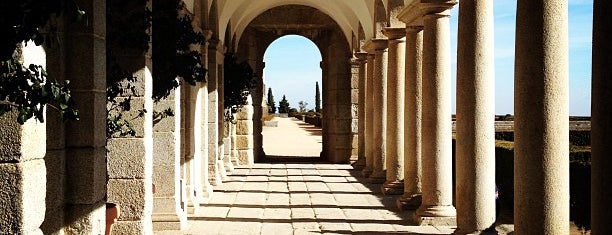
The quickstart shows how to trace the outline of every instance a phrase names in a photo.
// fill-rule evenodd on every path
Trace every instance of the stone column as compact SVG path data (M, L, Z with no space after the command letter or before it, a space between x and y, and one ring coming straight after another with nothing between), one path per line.
M456 2L447 2L445 3L425 3L422 7L424 12L423 21L424 26L423 45L423 101L423 108L422 131L423 178L422 183L422 204L416 212L416 222L420 224L441 225L450 225L455 224L456 211L452 203L453 199L452 192L452 142L451 111L451 74L449 10Z
M175 115L164 118L153 124L153 147L155 153L153 157L153 185L156 187L153 195L153 211L152 218L154 230L180 230L186 228L187 224L187 217L180 205L180 164L180 138L181 134L188 134L180 132L180 128L181 124L180 119L182 117L180 100L183 95L180 91L183 88L179 87L167 97L155 103L154 110L165 110L169 108L173 110Z
M356 163L359 159L359 112L361 105L359 102L359 83L361 67L361 63L358 58L354 57L350 59L351 72L350 89L350 112L344 112L349 114L352 120L351 119L350 125L351 133L349 137L350 139L351 151L350 155L349 160L352 164ZM342 96L346 94L338 94ZM342 109L338 111L342 113Z
M238 151L238 158L241 165L250 165L254 164L254 159L253 132L253 122L252 118L254 113L251 96L249 95L247 98L247 104L243 106L238 111L236 115L236 147Z
M218 92L218 87L219 77L221 72L218 63L217 52L221 43L218 39L214 39L209 40L208 55L208 107L207 111L208 119L208 162L209 180L212 185L218 185L222 184L221 170L225 170L223 168L219 168L218 159L219 159L218 152L219 154L218 143L219 145L218 110L219 101Z
M387 46L388 44L387 39L372 39L372 44L375 54L372 91L373 101L373 135L373 171L369 178L369 183L382 183L386 181L385 164L385 158L386 120L386 108L387 72L387 64L388 60Z
M46 124L31 118L22 125L17 122L18 111L11 111L0 116L0 154L0 187L3 191L0 195L0 230L0 234L43 234L40 228L45 218L45 198L47 189L46 163L44 159L46 150ZM35 47L31 42L22 52L19 59L26 67L33 63L45 67L45 53L43 47ZM85 197L91 195L91 188L84 187L87 191ZM95 155L87 155L83 158L95 159ZM93 210L100 209L92 206ZM18 53L21 48L17 48Z
M594 0L594 7L593 32L592 97L591 112L592 116L591 131L591 151L592 155L591 160L592 175L591 176L591 222L592 234L612 234L612 224L609 223L609 218L612 218L612 187L612 177L610 169L612 169L612 163L609 159L612 154L612 150L609 146L612 141L612 75L609 71L610 66L612 66L612 45L608 42L612 35L610 29L612 26L612 1Z
M421 132L422 110L422 65L423 60L422 56L423 48L423 26L407 26L406 31L406 73L405 96L404 125L405 129L404 136L405 143L404 148L404 193L401 197L397 199L397 205L400 210L415 210L421 205L421 179L422 161L421 156L422 136Z
M64 214L65 232L69 234L75 232L96 234L104 231L106 193L107 175L106 162L107 158L106 145L106 66L106 11L107 7L105 2L93 1L77 1L82 10L87 11L90 17L88 24L65 22L66 32L63 42L65 46L61 55L63 60L60 66L64 66L65 78L70 79L72 94L80 113L80 120L66 123L65 132L66 157L65 162L65 178L66 188L57 190L64 190L65 209ZM47 202L54 199L47 197ZM56 136L49 136L55 140ZM47 162L47 167L52 166Z
M374 72L374 66L375 56L373 50L367 49L369 51L367 55L366 79L365 102L366 106L365 111L365 150L366 164L362 172L364 177L369 177L373 170L374 158L374 132L373 134L374 128L373 120L374 110L374 105L373 107L374 97L372 93L374 82L373 76ZM365 45L371 45L371 41L370 43Z
M406 33L405 28L386 28L382 31L388 38L388 56L387 95L386 104L387 108L386 117L386 139L385 143L386 151L386 181L381 187L381 193L389 195L403 194L404 164L404 114L405 62L405 39Z
M567 1L557 0L531 1L527 0L519 0L517 7L517 18L515 60L515 104L515 119L514 200L514 218L516 234L569 234L569 166L568 157L569 153L568 90L568 12Z
M131 93L119 99L124 99L131 95L131 107L136 110L130 111L123 111L124 118L130 121L135 131L134 136L113 136L107 140L107 167L108 171L107 198L108 202L115 202L121 206L121 214L114 226L114 231L120 234L152 234L152 222L151 217L153 206L153 183L152 179L153 169L153 105L152 94L153 86L151 48L143 56L142 52L126 50L119 45L115 45L114 50L119 64L132 73L135 78L130 84L137 88ZM151 7L151 2L146 5L140 3L134 3L121 5L114 3L117 8L115 14L133 11L144 11L145 7ZM148 110L144 115L139 115L137 111L141 109ZM110 25L106 27L119 27Z
M496 215L495 192L495 135L494 120L495 116L494 103L495 99L494 92L494 41L493 18L493 1L462 0L459 4L458 56L457 75L456 166L456 187L457 227L456 234L467 234L480 233L494 224Z
M366 165L366 131L365 129L367 120L365 113L366 113L367 87L366 75L367 57L367 53L361 52L355 53L359 67L358 97L358 157L357 162L352 166L357 170L363 170Z

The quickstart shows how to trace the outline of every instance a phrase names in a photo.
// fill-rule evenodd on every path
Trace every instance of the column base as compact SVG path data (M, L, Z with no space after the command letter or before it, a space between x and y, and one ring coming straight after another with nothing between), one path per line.
M152 216L153 230L155 231L168 230L181 230L185 229L187 225L186 220L182 220L181 217L176 214L173 213L169 214L157 214L153 213Z
M396 205L400 211L412 211L416 210L420 207L422 200L422 195L420 194L404 194L396 200Z
M365 159L363 158L358 158L357 161L356 161L352 164L351 164L354 169L357 170L363 170L365 168L366 164Z
M381 184L385 182L386 180L386 172L384 171L373 171L371 175L369 176L368 181L369 183L374 184Z
M451 205L443 206L433 205L421 205L414 215L413 219L416 224L423 226L456 226L456 209Z
M385 195L400 195L404 193L404 183L401 181L393 181L391 182L385 182L380 188L382 194Z
M361 171L363 177L366 178L370 177L370 176L372 173L373 172L371 168L366 166L362 171L362 173Z

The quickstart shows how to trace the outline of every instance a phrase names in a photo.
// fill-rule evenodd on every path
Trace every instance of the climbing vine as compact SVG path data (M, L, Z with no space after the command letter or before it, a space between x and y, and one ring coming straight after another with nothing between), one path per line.
M177 88L181 80L193 86L198 82L205 82L206 71L201 60L201 53L191 49L204 43L204 36L193 29L191 16L185 11L185 4L181 1L154 1L153 12L146 7L148 0L138 0L136 7L126 7L126 1L114 0L108 3L107 15L109 22L107 29L109 36L107 58L108 71L107 88L107 100L109 111L107 119L107 136L132 136L136 134L131 121L144 115L148 111L138 106L137 115L132 117L123 116L132 109L132 95L137 94L138 89L133 85L137 78L133 76L133 71L126 69L124 64L119 61L116 55L127 50L132 54L144 55L150 50L151 37L153 41L152 48L153 74L153 92L152 97L155 103L170 95L171 91ZM175 114L171 108L160 111L153 110L154 122Z
M242 106L247 104L247 99L251 89L255 88L255 74L250 66L246 61L238 62L236 57L231 53L226 53L224 59L224 109L226 110L225 117L227 121L233 121L233 117L232 113L236 113Z
M0 17L0 66L0 115L13 111L18 111L17 122L21 124L32 118L44 123L44 107L47 106L58 110L63 120L75 120L79 118L78 110L74 106L74 102L68 87L69 80L59 82L49 79L42 65L26 65L20 60L21 54L20 48L23 43L33 43L38 46L44 43L51 46L57 27L53 24L54 20L63 17L68 20L77 21L81 20L85 14L73 0L23 0L21 1L0 1L0 9L4 10Z

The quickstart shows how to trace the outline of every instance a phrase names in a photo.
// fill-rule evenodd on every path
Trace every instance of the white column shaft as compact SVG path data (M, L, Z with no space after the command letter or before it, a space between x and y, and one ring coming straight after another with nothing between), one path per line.
M422 184L423 201L416 215L428 217L450 217L455 216L456 212L452 204L452 160L451 93L450 27L449 16L449 9L439 13L428 14L423 17L424 26L423 65L423 101L423 110L422 131L423 177Z
M375 54L368 54L367 57L366 96L366 103L365 114L366 118L365 129L365 140L366 148L365 146L366 158L366 165L362 172L365 177L369 177L373 170L374 158L374 132L374 124L373 120L374 110L373 104L374 100L373 92L374 80L373 76L374 74L374 68Z
M568 2L563 0L545 0L541 1L519 0L517 7L516 45L515 54L515 106L515 149L514 170L514 218L516 234L569 234L569 139L568 106Z
M493 1L464 0L460 2L459 13L457 85L456 160L456 177L457 233L464 234L480 232L490 227L495 221L495 165L494 90L494 52L493 7Z

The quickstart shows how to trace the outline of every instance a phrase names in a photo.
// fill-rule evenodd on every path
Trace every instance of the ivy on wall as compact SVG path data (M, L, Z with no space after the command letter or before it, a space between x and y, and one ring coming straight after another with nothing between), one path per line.
M239 62L233 53L226 53L224 59L224 108L226 111L225 116L227 121L233 121L231 114L237 112L242 106L247 104L247 99L252 89L256 87L255 80L256 76L249 64L245 61Z
M75 120L79 118L78 110L74 107L74 103L68 86L69 80L61 82L50 80L42 66L33 64L25 65L20 59L21 55L20 46L24 43L33 43L39 46L46 42L49 47L55 36L56 27L50 19L56 19L62 17L69 20L78 21L84 17L85 13L79 9L75 2L70 0L23 0L21 1L0 1L0 7L3 11L0 15L0 60L0 115L13 111L18 111L17 122L21 124L31 118L44 122L44 109L46 105L59 111L63 120Z

